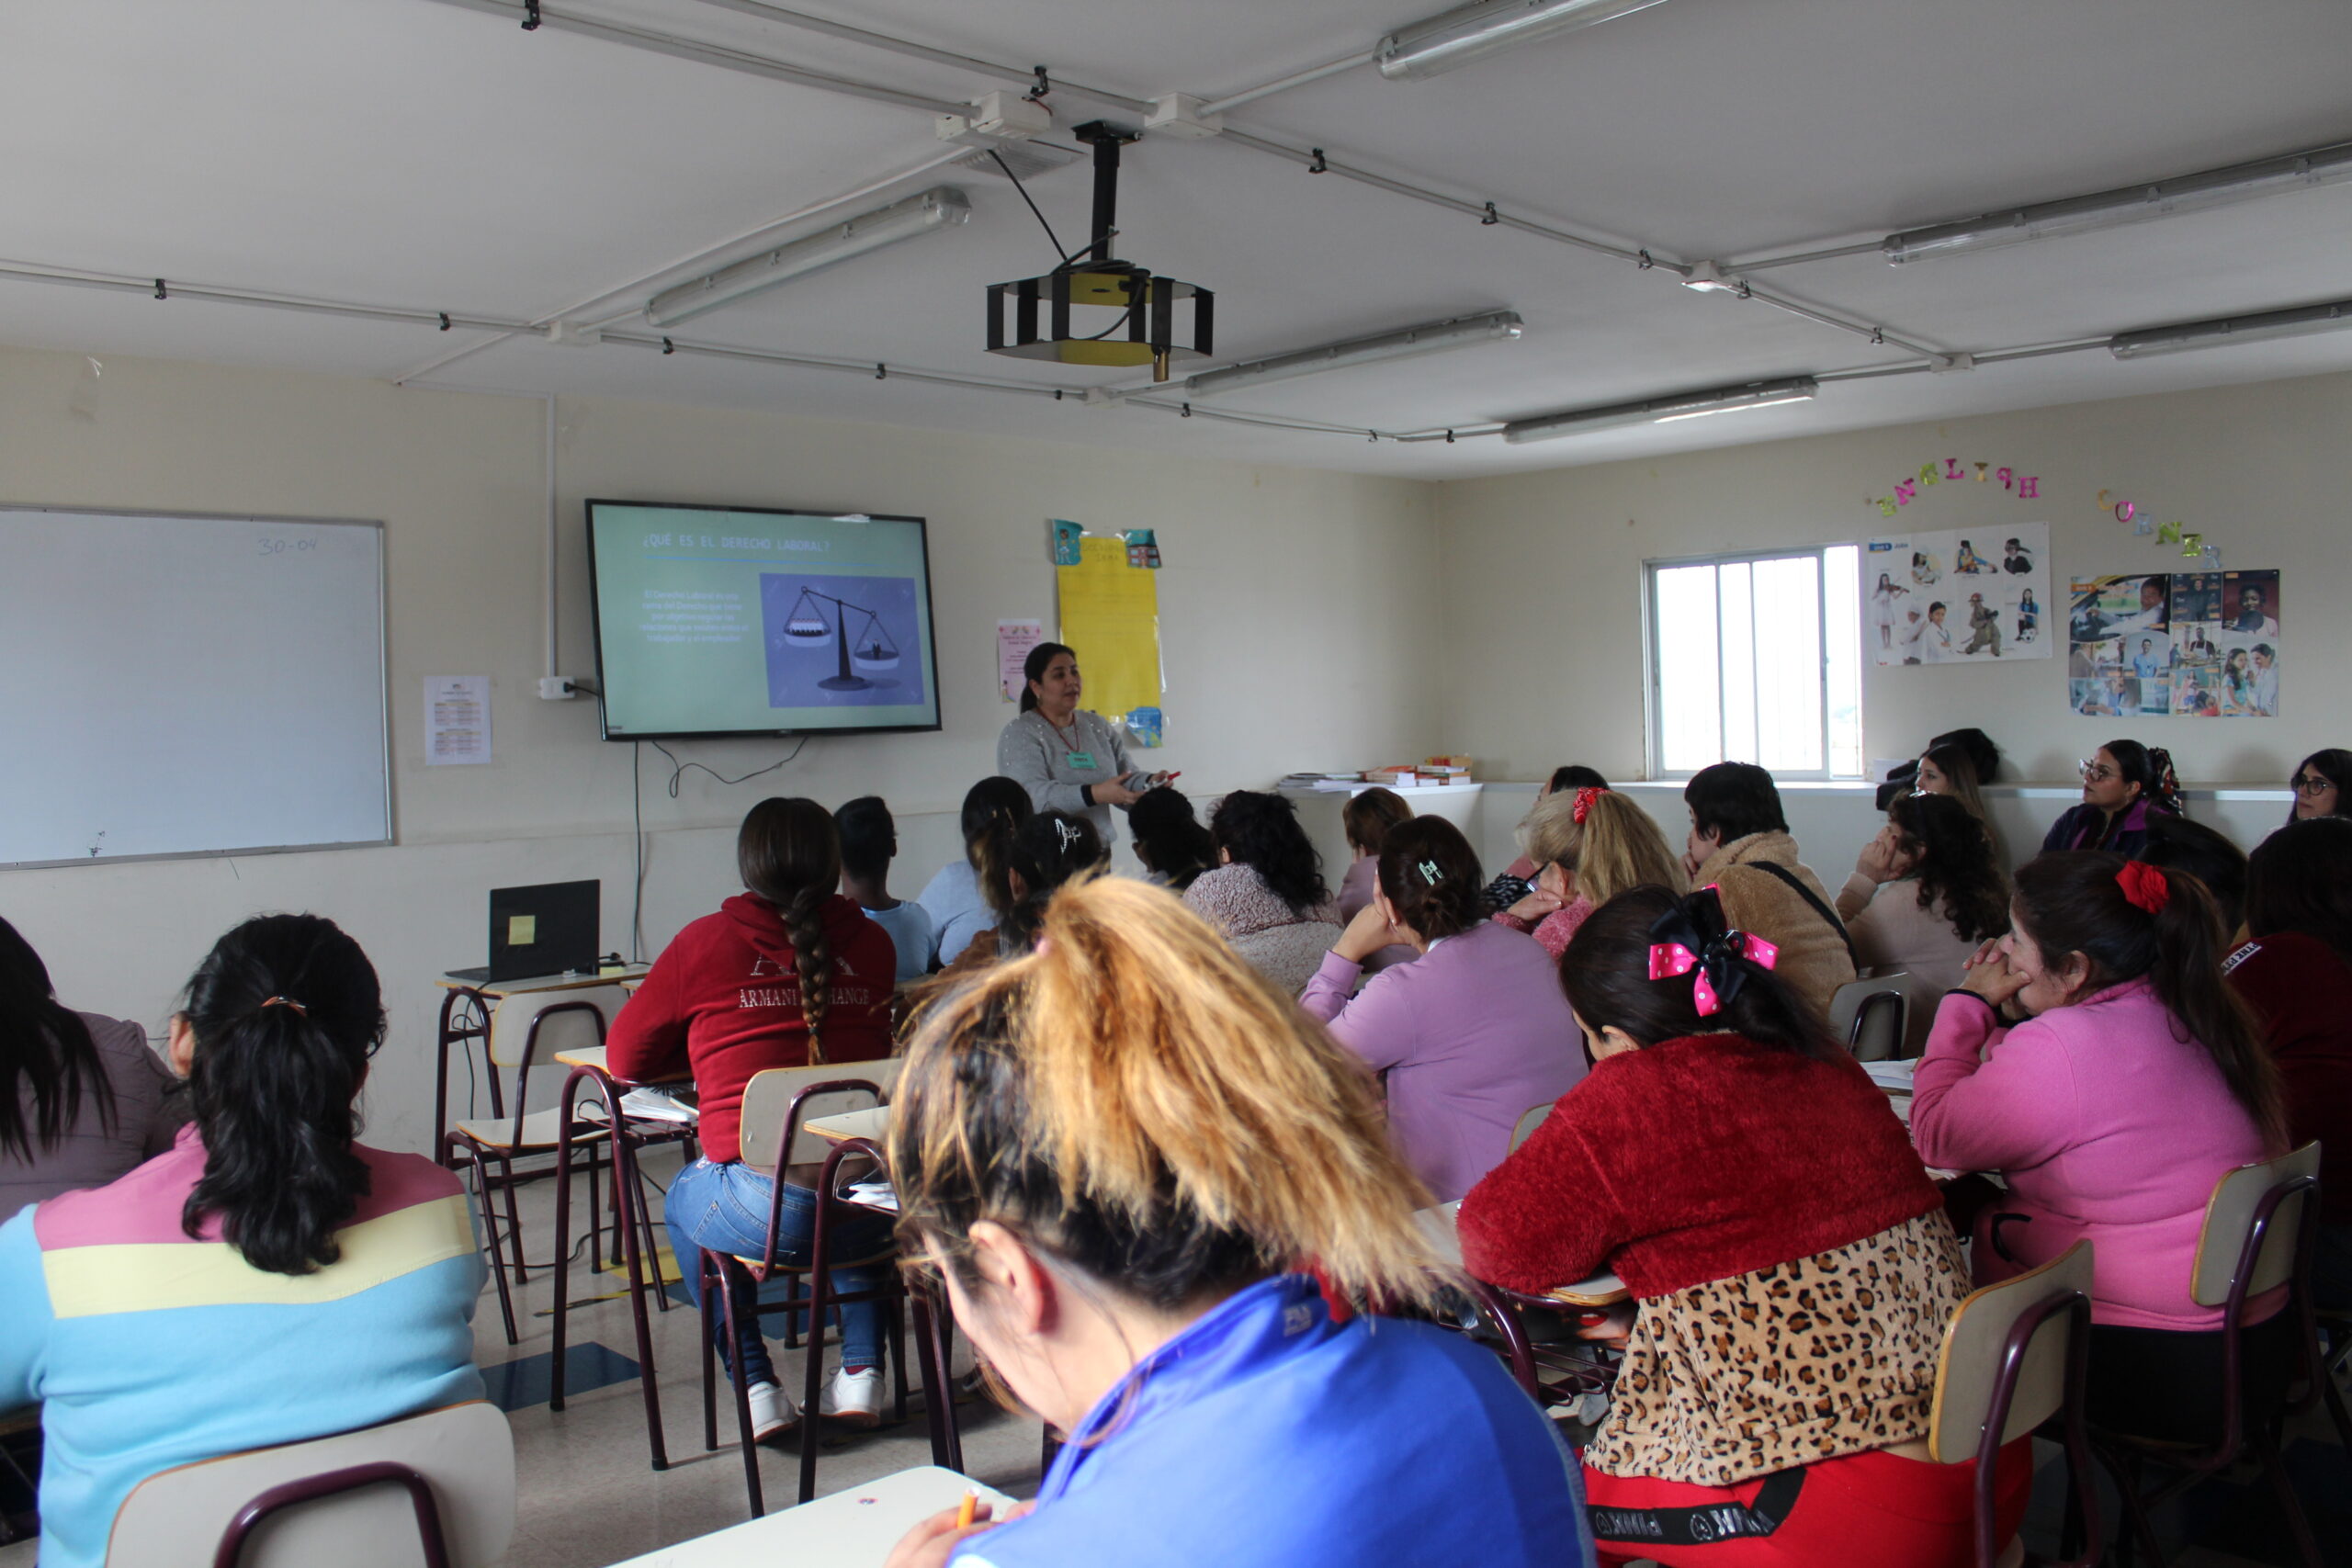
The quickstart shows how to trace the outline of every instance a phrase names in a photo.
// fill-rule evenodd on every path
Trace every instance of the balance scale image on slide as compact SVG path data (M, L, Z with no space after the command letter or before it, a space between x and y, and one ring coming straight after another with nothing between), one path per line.
M771 707L869 703L901 705L923 701L921 661L905 657L914 639L919 601L916 580L904 577L820 576L798 573L762 573L761 596Z

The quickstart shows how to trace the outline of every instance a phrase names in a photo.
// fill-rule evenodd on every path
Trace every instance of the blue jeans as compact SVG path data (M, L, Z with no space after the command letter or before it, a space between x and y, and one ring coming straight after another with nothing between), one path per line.
M756 1258L766 1246L772 1180L739 1162L714 1162L705 1157L684 1168L666 1192L663 1219L689 1294L700 1308L701 1284L697 1248ZM730 1277L738 1340L735 1356L729 1356L723 1316L715 1322L713 1337L724 1359L745 1369L748 1383L777 1382L760 1325L757 1286L740 1269ZM845 1303L838 1308L844 1367L880 1367L883 1362L881 1306L876 1301ZM808 1261L818 1197L810 1190L786 1183L778 1224L775 1256L780 1263L804 1267ZM829 1236L829 1250L836 1256L857 1258L870 1255L885 1247L894 1225L888 1215L858 1213L840 1217ZM881 1268L829 1269L831 1286L837 1292L870 1289L883 1282Z

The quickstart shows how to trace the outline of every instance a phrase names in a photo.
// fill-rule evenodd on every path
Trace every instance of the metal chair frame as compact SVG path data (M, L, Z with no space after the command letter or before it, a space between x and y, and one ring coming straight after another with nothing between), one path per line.
M907 1395L905 1291L896 1266L896 1245L867 1258L836 1261L830 1257L832 1211L848 1205L834 1191L842 1161L857 1156L882 1164L882 1150L867 1139L850 1139L832 1147L821 1166L808 1265L803 1268L782 1263L775 1257L789 1154L806 1101L822 1095L861 1091L874 1096L876 1106L888 1103L885 1091L869 1080L847 1078L806 1085L796 1093L778 1136L766 1236L760 1258L746 1258L701 1247L697 1263L704 1325L702 1338L705 1439L707 1450L718 1449L716 1330L723 1320L730 1365L732 1392L752 1517L763 1517L764 1502L745 1381L732 1363L739 1327L730 1283L737 1269L760 1284L778 1276L804 1280L804 1287L779 1302L757 1303L757 1314L787 1314L787 1323L808 1314L797 1502L813 1501L818 1443L814 1432L822 1384L822 1352L831 1308L871 1300L886 1307L897 1420L905 1420ZM879 1286L843 1292L831 1288L831 1269L890 1264ZM933 1418L934 1447L938 1446L937 1417ZM925 1353L927 1377L933 1353ZM936 1331L935 1318L925 1336Z
M426 1568L449 1568L450 1561L437 1502L428 1480L409 1465L390 1461L376 1461L311 1475L269 1488L245 1504L235 1515L220 1539L213 1557L213 1568L240 1568L249 1538L269 1517L286 1509L385 1483L400 1484L409 1495Z
M2045 1325L2064 1314L2067 1320L2065 1393L2057 1421L2068 1470L2070 1496L2095 1498L2090 1447L2084 1421L2092 1304L2083 1292L2072 1290L2054 1294L2026 1311L2009 1329L1975 1456L1973 1517L1978 1568L1996 1568L2007 1542L1999 1537L1997 1513L1997 1464L2014 1398L2034 1338ZM2095 1506L2085 1514L2086 1541L2082 1554L2046 1568L2093 1568L2105 1551L2103 1523Z
M2256 1207L2242 1245L2223 1310L2223 1410L2221 1439L2204 1452L2136 1440L2123 1434L2093 1431L2092 1446L2117 1483L2126 1521L2117 1544L2119 1560L2129 1565L2135 1546L2144 1546L2159 1568L2166 1562L2151 1525L2150 1513L2236 1461L2246 1450L2262 1466L2307 1568L2325 1568L2314 1537L2285 1470L2279 1438L2285 1423L2324 1399L2341 1440L2352 1448L2352 1418L2318 1348L2315 1313L2309 1284L2319 1224L2319 1181L2305 1174L2290 1178L2270 1188ZM2281 1310L2298 1314L2297 1353L2304 1386L2297 1393L2291 1386L2280 1407L2248 1429L2244 1415L2242 1341L2250 1283L2278 1207L2301 1193L2294 1264L2285 1285L2290 1299ZM2140 1492L2142 1465L2152 1460L2180 1472L2174 1479L2148 1493Z

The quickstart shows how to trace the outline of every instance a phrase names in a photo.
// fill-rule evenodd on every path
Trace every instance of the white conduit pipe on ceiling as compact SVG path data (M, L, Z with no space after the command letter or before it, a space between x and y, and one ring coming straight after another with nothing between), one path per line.
M558 516L556 466L557 460L557 399L554 393L544 394L545 452L544 457L545 505L544 616L546 649L544 674L551 679L560 675L557 578L559 561Z
M1374 62L1377 57L1377 50L1364 50L1312 68L1284 75L1260 85L1202 103L1197 112L1204 118L1220 114L1279 93L1341 73Z
M565 309L447 353L393 378L396 385L406 385L525 333L543 331L557 321L581 320L589 312L626 296L643 293L673 276L710 268L740 249L755 249L780 231L932 172L969 154L972 149L956 145L848 190L787 212L716 246L707 247L634 280L593 295ZM582 323L595 329L641 315L645 305L639 299L624 310Z

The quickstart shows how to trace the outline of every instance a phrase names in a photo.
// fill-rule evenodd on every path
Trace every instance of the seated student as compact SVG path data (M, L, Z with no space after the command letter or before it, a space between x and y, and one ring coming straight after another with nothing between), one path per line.
M1889 807L1887 824L1859 855L1856 868L1838 895L1836 908L1847 925L1860 966L1912 976L1905 1053L1914 1055L1924 1043L1942 993L1959 985L1978 946L2008 929L2008 888L1987 830L1956 795L1923 794L1899 797Z
M1540 802L1521 826L1525 853L1542 869L1531 895L1492 919L1534 935L1557 963L1581 922L1600 904L1635 886L1655 885L1679 894L1686 886L1683 870L1654 819L1629 797L1605 788L1586 787L1555 793Z
M1013 831L997 824L983 852L990 873L984 888L997 924L977 935L956 963L941 972L941 987L1030 951L1035 942L1046 904L1062 886L1105 869L1109 854L1090 817L1050 810L1035 814Z
M1282 795L1237 790L1224 796L1212 814L1210 827L1220 863L1196 879L1183 896L1186 905L1223 932L1246 960L1278 986L1296 996L1340 932L1317 854L1298 822L1293 804Z
M1337 897L1337 919L1343 928L1373 902L1377 886L1378 853L1389 829L1413 818L1412 810L1401 796L1387 788L1373 787L1351 796L1342 810L1342 824L1352 855ZM1393 943L1372 953L1364 960L1363 970L1367 976L1418 957L1417 950L1401 943Z
M1550 958L1530 937L1484 918L1478 862L1458 829L1442 818L1425 816L1391 829L1380 852L1375 901L1352 919L1307 985L1300 1004L1369 1066L1385 1074L1390 1135L1400 1155L1443 1203L1458 1197L1504 1156L1517 1122L1528 1110L1556 1100L1582 1078L1587 1066ZM1400 940L1423 956L1374 976L1352 998L1365 955Z
M1611 1269L1638 1302L1609 1412L1583 1461L1600 1561L1933 1568L1973 1561L1973 1465L1928 1462L1926 1438L1943 1330L1969 1288L1964 1263L1941 1202L1885 1099L1774 972L1772 953L1728 928L1717 894L1640 887L1611 899L1589 919L1563 962L1560 978L1596 1064L1587 1081L1465 1198L1457 1216L1465 1265L1476 1277L1532 1294ZM2003 1531L2013 1532L2030 1484L2030 1438L2002 1454ZM1701 1545L1659 1528L1696 1508L1749 1528ZM1616 1339L1625 1328L1610 1325L1587 1337Z
M254 918L224 935L197 971L168 1034L172 1066L187 1078L194 1120L169 1151L107 1186L45 1200L0 1226L0 1408L41 1403L45 1453L40 1499L42 1568L101 1568L117 1510L138 1483L165 1469L248 1450L322 1437L483 1396L469 1321L484 1280L464 1190L454 1175L422 1156L387 1153L357 1144L356 1100L386 1028L377 975L357 944L327 919L305 914Z
M168 1148L189 1114L185 1096L168 1093L173 1080L137 1024L68 1010L57 1002L45 964L12 925L0 919L0 1222L30 1203L76 1189L103 1186Z
M656 1080L691 1071L699 1097L701 1157L680 1171L664 1196L664 1218L687 1292L700 1306L698 1248L756 1257L766 1245L772 1179L743 1163L740 1129L742 1089L760 1070L824 1064L850 1065L891 1054L894 950L886 932L840 893L841 852L831 816L810 799L771 797L752 807L739 830L737 860L746 891L684 928L657 958L642 985L614 1021L607 1042L611 1072L624 1079ZM729 1374L746 1378L755 1439L795 1426L801 1413L775 1375L755 1309L757 1288L741 1272L732 1277L738 1343L727 1345L723 1317L713 1321ZM871 1301L842 1306L842 1363L819 1412L850 1426L876 1425L882 1393L882 1309ZM787 1170L777 1256L804 1264L813 1234L816 1170ZM887 1241L888 1224L846 1223L831 1243L846 1258L870 1255ZM845 1292L873 1285L877 1269L831 1269L833 1283Z
M886 803L879 796L856 797L842 807L834 817L840 841L842 873L841 890L890 936L896 955L895 979L903 983L927 974L935 941L929 912L918 902L896 900L888 890L888 868L898 851L895 824Z
M2232 985L2263 1020L2268 1048L2281 1073L2290 1144L2322 1143L2322 1214L2313 1283L2316 1299L2334 1309L2352 1309L2352 820L2319 816L2274 831L2250 856L2245 918L2251 939L2223 966Z
M2045 853L2018 872L2009 933L1940 1004L1927 1053L1916 1069L1912 1134L1920 1156L1933 1167L2003 1173L2009 1190L1977 1219L1973 1260L1980 1282L2005 1278L2052 1259L2081 1239L2096 1244L2087 1416L2096 1424L2154 1439L2210 1441L2221 1422L2222 1309L2199 1305L2189 1294L2193 1260L2212 1188L2226 1171L2286 1151L2278 1073L2250 1011L2222 977L2219 917L2197 879L2105 852ZM2258 1387L2283 1379L2292 1357L2291 1324L2281 1314L2245 1337L2248 1374Z
M1771 773L1754 764L1724 761L1701 770L1687 782L1684 795L1691 824L1684 861L1692 889L1718 886L1727 918L1736 927L1773 942L1779 952L1779 976L1825 1022L1835 990L1857 976L1849 938L1818 877L1798 860L1799 847L1788 829Z
M2290 781L2295 797L2287 822L2326 817L2352 816L2352 750L2330 748L2312 753L2299 764Z
M914 1528L888 1558L890 1568L959 1562L977 1568L1280 1568L1311 1562L1394 1568L1442 1560L1489 1568L1589 1568L1592 1557L1571 1461L1489 1350L1427 1323L1365 1314L1367 1303L1429 1304L1438 1283L1416 1223L1417 1183L1381 1145L1379 1110L1363 1072L1165 892L1116 877L1064 890L1048 907L1037 950L946 999L916 1038L899 1086L888 1142L906 1251L938 1270L957 1322L1016 1398L1068 1435L1030 1509L958 1530L951 1509Z
M1146 791L1128 811L1128 821L1136 855L1154 883L1182 895L1201 874L1215 863L1215 846L1208 830L1199 823L1189 797L1171 787L1163 785Z
M2082 802L2061 815L2044 838L2043 852L2080 849L2105 850L2126 855L2136 855L2144 844L2152 813L2179 813L2180 806L2168 751L2128 739L2112 740L2079 765L2084 783Z
M2213 899L2225 938L2233 942L2242 925L2247 874L2247 856L2229 837L2187 817L2157 814L2149 818L2146 841L2135 858L2166 869L2186 872L2197 877Z
M1542 865L1524 852L1483 889L1482 897L1491 911L1501 912L1523 899L1532 889L1532 881ZM1610 788L1607 780L1597 771L1585 765L1570 764L1555 768L1544 784L1540 787L1535 800L1538 805L1565 790Z
M960 827L966 848L966 859L944 866L926 886L918 899L931 918L934 932L931 964L933 968L955 961L979 931L991 926L994 919L982 891L984 850L1000 824L1008 834L1035 814L1026 788L1012 779L996 775L978 781L967 792L961 806Z

